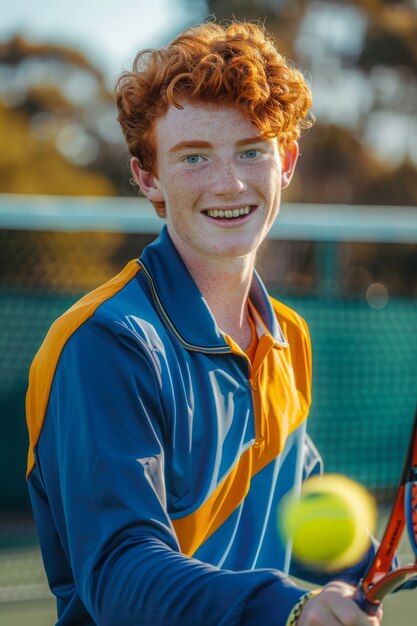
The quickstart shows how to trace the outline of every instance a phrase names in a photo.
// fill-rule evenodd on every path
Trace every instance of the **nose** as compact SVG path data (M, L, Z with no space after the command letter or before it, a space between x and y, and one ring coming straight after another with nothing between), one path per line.
M244 179L243 174L235 163L231 162L222 162L216 171L215 178L212 182L212 190L214 194L232 198L239 194L247 189L247 185Z

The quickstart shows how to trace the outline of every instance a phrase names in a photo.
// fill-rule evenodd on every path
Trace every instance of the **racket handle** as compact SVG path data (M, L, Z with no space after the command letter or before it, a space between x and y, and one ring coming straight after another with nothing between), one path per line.
M356 590L353 599L364 612L371 616L376 614L380 606L381 602L377 601L375 602L368 600L363 589L362 585L359 585Z

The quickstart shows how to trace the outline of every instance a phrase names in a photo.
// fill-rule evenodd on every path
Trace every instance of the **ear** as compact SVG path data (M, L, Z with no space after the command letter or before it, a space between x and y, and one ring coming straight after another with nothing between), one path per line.
M131 170L134 178L144 195L152 202L164 202L164 197L159 184L157 177L151 172L144 170L140 167L139 161L136 157L132 157L130 164Z
M281 178L281 188L284 189L289 186L295 169L296 164L299 154L299 147L297 142L294 142L292 146L285 152L283 156Z

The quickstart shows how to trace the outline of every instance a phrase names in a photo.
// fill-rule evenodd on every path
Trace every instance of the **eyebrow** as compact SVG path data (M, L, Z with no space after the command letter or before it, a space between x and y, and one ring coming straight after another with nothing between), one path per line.
M244 138L236 142L236 146L241 146L250 144L259 143L264 143L270 141L262 135L255 135L257 136L253 136L246 138Z
M197 140L186 140L178 143L173 146L169 149L169 153L173 153L181 151L181 150L197 148L209 148L213 146L210 142Z
M207 141L197 140L186 140L178 143L173 146L169 149L169 153L175 153L183 150L192 149L203 149L212 148L214 145ZM237 141L235 145L239 147L244 145L248 145L263 142L268 142L268 139L267 139L261 135L257 135L246 138L243 138Z

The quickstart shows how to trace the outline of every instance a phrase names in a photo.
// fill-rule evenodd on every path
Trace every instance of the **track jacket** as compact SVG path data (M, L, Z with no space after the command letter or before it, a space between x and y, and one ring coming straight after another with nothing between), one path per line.
M146 248L140 259L130 262L120 274L79 301L53 324L32 365L27 400L27 417L30 436L28 484L49 584L57 599L58 625L143 626L284 625L293 606L305 591L288 580L291 551L282 544L277 531L276 510L281 497L290 489L298 489L303 476L317 470L320 461L305 432L311 389L311 349L306 323L290 309L270 298L256 273L250 291L250 303L262 319L257 321L258 347L253 364L235 343L220 331L208 307L164 228L158 240Z

